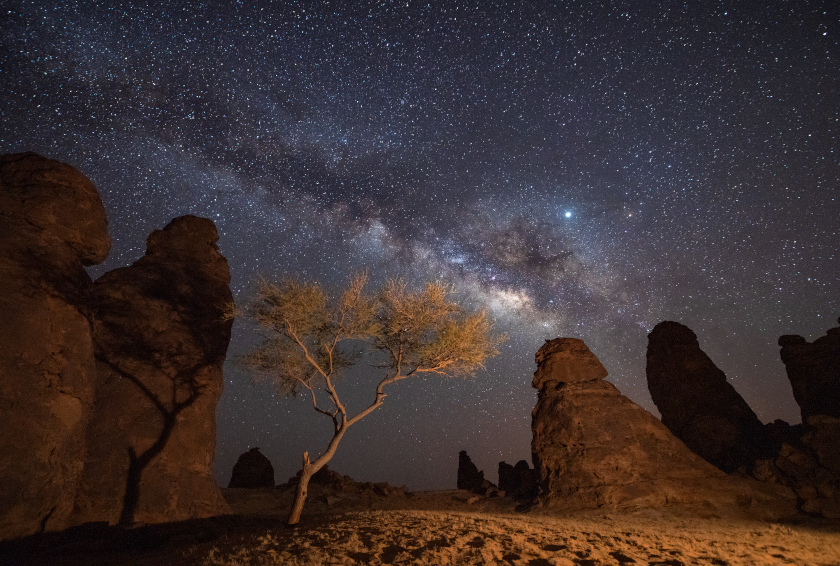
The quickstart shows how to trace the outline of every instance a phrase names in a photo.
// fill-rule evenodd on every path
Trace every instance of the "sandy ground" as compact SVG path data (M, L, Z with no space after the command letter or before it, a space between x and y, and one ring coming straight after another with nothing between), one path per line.
M400 491L377 493L372 490L335 490L313 485L301 525L291 530L283 524L292 496L290 489L222 490L236 514L231 517L140 528L116 533L111 528L75 537L68 533L31 541L25 547L0 548L0 564L220 565L421 564L577 565L584 566L607 565L804 565L840 566L840 524L810 521L782 524L679 516L668 509L619 515L591 512L565 516L544 512L517 513L514 502L506 498L481 499L459 490L407 494Z
M562 517L546 512L518 513L512 500L503 498L482 499L458 490L409 494L396 493L384 498L372 494L336 493L318 486L311 492L307 519L299 529L271 528L251 534L244 540L192 549L198 563L210 565L245 564L443 564L578 565L584 566L637 564L674 566L696 564L723 565L840 565L840 525L812 524L789 525L684 517L668 510L627 515L613 515L593 512ZM235 511L247 514L269 514L288 509L292 494L275 490L265 495L251 490L230 490L225 494Z

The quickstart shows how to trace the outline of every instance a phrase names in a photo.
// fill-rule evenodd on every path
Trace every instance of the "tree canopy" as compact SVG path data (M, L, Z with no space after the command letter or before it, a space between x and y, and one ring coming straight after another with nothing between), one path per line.
M228 315L248 318L267 333L260 347L241 358L242 363L258 376L270 378L280 392L290 396L308 392L314 409L332 419L334 434L326 451L313 463L304 452L303 471L289 523L294 524L299 520L309 478L333 456L340 440L350 426L383 404L385 398L384 387L409 377L422 375L451 376L470 376L482 367L487 359L498 354L498 347L507 337L492 333L492 324L485 311L467 312L450 299L453 289L440 282L426 283L420 291L412 291L403 280L390 280L375 294L366 294L367 275L361 274L353 277L344 291L332 300L320 285L289 278L276 284L261 280L254 295L248 303L238 309L232 306ZM369 353L372 369L379 377L373 402L355 414L349 413L334 385L343 372ZM317 397L320 391L326 392L326 399Z

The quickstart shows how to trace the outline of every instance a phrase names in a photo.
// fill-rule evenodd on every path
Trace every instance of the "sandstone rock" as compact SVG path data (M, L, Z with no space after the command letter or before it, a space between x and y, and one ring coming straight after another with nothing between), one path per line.
M381 497L405 497L409 493L407 486L393 486L385 482L374 483L370 482L357 482L347 475L339 474L325 465L310 478L310 486L323 486L335 492L346 494L358 494L375 495ZM302 473L299 469L296 475L292 477L285 483L276 487L292 490L297 486Z
M234 466L228 488L261 488L274 486L274 470L268 458L261 454L257 446L240 455Z
M485 480L483 471L479 471L468 455L466 451L459 451L459 463L457 473L457 488L472 491L476 491L485 487Z
M515 499L526 500L530 500L537 496L537 477L534 469L531 468L525 460L520 460L514 467L503 461L499 463L498 473L499 477L499 489L503 491L509 496Z
M104 208L93 184L73 167L31 153L0 156L0 310L3 322L0 334L0 520L0 539L16 538L44 530L50 531L67 527L72 506L85 451L85 429L94 396L95 370L88 306L92 284L82 266L102 262L110 247Z
M816 415L808 418L807 422L803 425L801 437L792 439L784 443L774 457L759 461L756 465L753 475L757 480L789 487L797 494L799 509L805 513L832 519L840 519L840 448L837 443L840 436L840 419L825 415Z
M538 364L551 364L550 355L562 355L568 367L574 367L574 356L581 356L586 374L596 379L583 380L581 375L571 375L568 382L545 379L546 371L540 367L535 374L534 385L539 388L538 402L532 414L533 459L539 480L538 506L560 508L595 508L630 509L675 506L709 515L740 512L775 517L793 512L793 497L790 491L743 479L730 479L722 472L692 452L656 418L621 394L612 384L601 379L602 371L591 371L594 356L581 340L567 338L548 342L537 355Z
M773 448L764 427L750 407L726 379L725 375L700 348L696 335L687 327L676 322L667 321L657 324L649 336L647 352L647 373L648 387L653 400L660 412L664 424L693 451L725 472L732 472L740 468L749 471L756 460L772 454Z
M233 323L221 320L224 307L232 301L228 264L216 247L217 233L212 221L187 215L174 220L164 229L153 232L148 239L146 255L131 266L109 272L96 281L94 288L96 303L94 337L98 375L97 396L87 438L89 453L76 506L75 521L106 520L110 523L159 522L205 517L229 512L211 472L215 440L215 409L223 387L222 368Z
M758 462L753 473L754 477L762 481L791 487L797 495L799 509L805 513L832 519L840 519L840 406L840 328L828 329L827 335L809 343L802 336L786 335L779 338L780 354L792 386L794 397L800 406L803 424L792 427L779 421L768 426L768 433L781 448L774 451L773 455Z
M574 338L558 338L545 343L536 354L537 371L532 382L533 387L539 389L550 382L563 383L590 381L602 379L608 375L607 371L596 357L588 348L582 340Z
M803 424L812 415L826 415L840 419L840 327L828 329L827 335L819 338L812 343L808 343L803 337L794 335L781 336L778 342L781 347L780 356L786 367L787 374L792 386L794 397L800 406Z

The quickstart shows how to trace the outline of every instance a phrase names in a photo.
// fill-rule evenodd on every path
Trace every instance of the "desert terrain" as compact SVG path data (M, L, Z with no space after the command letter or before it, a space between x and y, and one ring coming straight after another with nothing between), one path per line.
M667 509L614 513L594 510L566 515L534 509L523 513L509 497L483 498L462 490L411 493L380 484L375 487L336 490L335 486L311 485L303 520L296 529L283 525L293 494L292 487L221 490L235 514L224 517L160 525L139 526L129 530L89 526L50 535L37 536L0 547L0 564L10 564L215 565L426 564L573 565L773 565L840 565L840 523L822 520L775 523L737 520Z

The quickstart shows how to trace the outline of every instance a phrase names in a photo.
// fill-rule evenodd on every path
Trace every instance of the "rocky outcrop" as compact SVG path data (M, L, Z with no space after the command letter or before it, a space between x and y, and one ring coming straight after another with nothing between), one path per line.
M269 459L260 452L258 447L255 447L239 456L233 468L230 482L227 488L246 488L250 489L270 487L274 487L274 469Z
M529 501L536 497L538 484L535 472L525 460L521 460L513 466L503 461L499 463L498 469L499 483L499 489L503 491L507 495L518 500Z
M840 449L837 442L840 437L840 419L823 415L812 415L803 427L801 437L785 443L774 457L758 461L752 475L760 481L787 486L795 492L798 500L797 505L802 512L831 519L840 519Z
M500 495L498 487L484 477L484 471L479 471L468 455L466 451L459 451L459 464L457 474L457 488L470 491L477 494L492 497Z
M339 474L325 465L311 476L310 486L324 486L337 493L346 494L358 494L375 495L381 497L388 497L394 495L404 497L409 493L407 486L393 486L386 482L357 482L347 475ZM276 486L281 489L292 489L296 487L302 474L300 469L296 475L292 477L284 484ZM329 506L343 499L342 497L332 498L328 495L327 502Z
M229 511L211 474L215 440L215 409L223 387L222 368L233 323L221 320L224 308L232 301L228 264L216 247L217 231L210 220L185 215L149 235L146 255L129 267L117 269L102 276L93 286L96 304L94 338L98 377L96 401L87 436L88 456L76 508L76 522L106 520L110 523L159 522L211 516Z
M748 473L757 459L773 454L773 447L764 427L750 407L727 380L725 375L701 349L695 333L685 326L676 322L666 321L658 324L648 336L647 361L647 382L652 398L661 414L662 422L693 451L725 472L732 472L740 469Z
M96 374L88 305L92 283L82 266L103 262L110 248L105 211L94 185L73 167L31 153L0 156L0 310L3 319L0 334L0 526L0 540L64 528L69 521L85 451L85 430L93 401Z
M822 337L809 344L802 336L788 335L779 338L780 356L786 367L795 398L800 406L803 423L794 427L778 422L771 425L781 447L773 456L759 461L752 475L760 480L790 487L797 495L799 509L805 513L832 519L840 519L840 415L840 328L832 328Z
M546 343L535 356L538 366L532 385L539 390L538 402L532 413L532 453L539 484L538 506L564 508L584 508L603 507L615 509L660 508L675 506L702 514L747 513L771 517L793 512L793 498L789 491L747 480L729 479L721 471L692 452L656 418L621 394L613 385L603 379L608 373L580 339L560 338Z
M470 491L480 489L483 485L485 480L483 471L479 471L475 465L471 460L467 452L463 450L459 452L459 463L457 473L457 488Z
M803 337L796 335L786 335L779 338L778 343L781 347L780 356L786 368L795 399L800 406L803 424L813 415L824 415L840 419L840 326L828 330L827 335L817 339L812 343L808 343Z
M210 472L215 440L215 405L222 388L221 370L232 323L220 321L221 309L231 301L227 263L215 247L216 231L210 220L184 216L149 237L147 255L132 267L110 272L94 284L82 267L104 261L110 247L105 212L94 184L70 166L30 153L0 156L0 305L3 315L0 350L0 539L14 538L91 521L117 521L126 506L131 520L166 521L204 516L228 511Z

